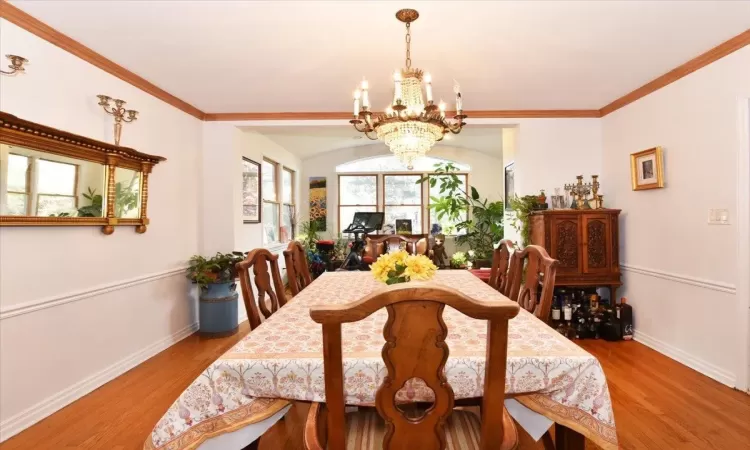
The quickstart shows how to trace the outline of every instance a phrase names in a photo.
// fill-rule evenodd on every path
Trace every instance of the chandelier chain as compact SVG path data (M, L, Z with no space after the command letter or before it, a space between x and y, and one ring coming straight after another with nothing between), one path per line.
M406 35L405 39L406 45L406 69L410 69L411 65L410 50L411 37L410 30L410 23L406 23Z

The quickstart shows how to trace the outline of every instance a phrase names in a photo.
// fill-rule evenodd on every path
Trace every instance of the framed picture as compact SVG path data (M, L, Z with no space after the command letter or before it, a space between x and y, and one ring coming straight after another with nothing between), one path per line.
M244 223L260 223L262 210L260 206L261 192L261 164L247 158L243 157L242 162L242 214Z
M641 190L661 188L664 186L663 168L662 151L661 147L656 147L631 154L631 178L633 190Z
M504 175L504 205L506 210L512 210L510 205L510 201L515 194L514 187L514 161L505 166Z
M412 234L412 219L396 219L396 234Z

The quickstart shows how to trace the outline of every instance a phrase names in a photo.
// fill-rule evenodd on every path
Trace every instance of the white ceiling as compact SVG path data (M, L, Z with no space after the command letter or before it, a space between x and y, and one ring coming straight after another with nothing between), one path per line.
M403 64L404 46L403 26L393 16L402 7L418 8L421 16L413 25L412 59L415 66L432 72L436 97L451 101L453 78L463 87L465 109L597 109L750 27L750 1L274 1L121 1L19 0L11 3L205 112L278 112L349 111L352 91L365 74L370 81L373 108L382 109L391 95L390 73Z
M381 141L373 141L365 137L350 126L290 126L262 127L243 127L243 129L260 133L299 157L305 159L326 152L340 149L370 145L382 145ZM473 125L464 129L457 135L450 135L442 141L436 144L437 147L446 146L476 150L498 158L502 158L502 128L498 126L489 126Z

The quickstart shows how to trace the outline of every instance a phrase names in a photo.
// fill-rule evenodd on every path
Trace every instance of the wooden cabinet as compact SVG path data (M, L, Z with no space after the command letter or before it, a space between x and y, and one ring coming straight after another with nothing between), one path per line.
M612 299L616 299L616 288L622 285L619 267L619 254L618 221L620 210L610 209L598 210L564 210L540 211L532 214L530 220L532 244L543 246L551 257L559 261L555 286L609 286Z

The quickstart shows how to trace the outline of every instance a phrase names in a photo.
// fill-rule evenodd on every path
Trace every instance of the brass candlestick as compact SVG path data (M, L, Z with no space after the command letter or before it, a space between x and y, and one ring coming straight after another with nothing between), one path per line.
M12 62L8 67L12 70L9 72L0 70L0 73L7 75L13 75L17 73L25 72L24 64L29 61L27 59L20 56L7 54L6 57Z
M105 95L96 95L100 100L98 104L103 107L106 113L113 115L115 119L114 130L114 143L119 146L122 128L122 123L129 123L135 121L137 118L138 111L132 110L127 110L122 106L126 104L125 100L115 99ZM114 101L114 107L110 106L110 101Z

